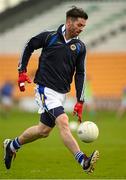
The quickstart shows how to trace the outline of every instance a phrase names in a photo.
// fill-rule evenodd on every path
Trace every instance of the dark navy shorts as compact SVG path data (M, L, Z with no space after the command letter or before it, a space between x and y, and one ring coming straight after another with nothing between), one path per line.
M46 111L42 113L40 117L40 121L44 124L52 128L55 126L55 121L58 116L64 113L64 108L61 106L55 108L54 109L46 110L44 110Z

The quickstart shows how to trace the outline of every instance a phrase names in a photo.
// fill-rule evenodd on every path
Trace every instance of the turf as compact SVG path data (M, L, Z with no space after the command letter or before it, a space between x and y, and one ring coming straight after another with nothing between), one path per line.
M39 116L35 112L34 114L30 113L16 111L12 111L6 119L0 118L0 179L63 179L119 179L126 178L126 122L126 114L122 119L118 119L115 112L108 112L102 111L98 112L93 116L92 120L98 124L100 132L99 138L95 142L88 144L81 142L78 138L75 131L73 134L77 140L82 150L89 155L94 149L98 149L100 152L100 158L98 162L95 170L93 174L87 175L82 169L79 164L75 161L73 157L70 153L65 147L60 139L58 130L55 128L52 132L48 139L42 139L26 145L21 148L17 154L15 161L14 161L10 170L6 170L4 165L3 158L3 154L2 143L5 138L13 138L18 135L28 127L38 123ZM91 119L86 113L82 119ZM71 121L73 118L71 114L69 114Z

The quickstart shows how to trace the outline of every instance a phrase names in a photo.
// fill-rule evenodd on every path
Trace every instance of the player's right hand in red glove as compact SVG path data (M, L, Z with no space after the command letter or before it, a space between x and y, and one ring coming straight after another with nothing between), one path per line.
M81 124L82 121L82 117L83 107L83 102L77 102L74 107L74 109L73 114L78 116L78 120Z
M18 83L18 84L20 91L25 91L25 82L31 83L32 81L31 80L26 73L27 72L19 72Z

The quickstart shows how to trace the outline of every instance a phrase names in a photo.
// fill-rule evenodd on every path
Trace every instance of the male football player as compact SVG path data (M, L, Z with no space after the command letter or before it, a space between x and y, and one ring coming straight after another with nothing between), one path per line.
M22 145L36 140L39 138L44 138L48 136L54 127L56 125L59 130L61 138L64 144L70 151L73 155L78 163L82 166L83 170L90 174L94 169L94 165L99 157L99 152L96 150L88 157L81 151L77 142L70 132L68 121L68 115L64 112L63 103L65 99L66 93L70 91L70 85L75 72L75 82L77 102L74 108L74 114L77 114L79 122L81 122L83 108L84 98L84 89L85 67L85 63L86 49L85 44L77 37L83 30L86 25L86 23L88 16L84 10L76 7L72 7L71 9L66 12L66 23L59 26L58 31L45 31L31 38L26 45L18 67L19 73L18 86L19 84L20 91L25 91L25 82L31 83L31 81L27 74L27 67L30 57L34 50L42 48L42 51L39 60L38 68L35 75L34 82L36 85L36 99L39 106L40 117L40 121L38 125L33 126L24 131L20 136L12 140L8 139L4 140L4 146L5 154L4 158L6 167L8 170L11 166L11 163L16 151L20 149Z

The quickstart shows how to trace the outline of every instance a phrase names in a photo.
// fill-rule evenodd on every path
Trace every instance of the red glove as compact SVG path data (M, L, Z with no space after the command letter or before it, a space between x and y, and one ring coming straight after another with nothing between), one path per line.
M25 91L25 81L27 81L29 83L33 82L31 80L26 73L27 72L21 72L19 73L18 84L20 91Z
M75 116L75 113L78 117L78 120L81 124L82 120L82 116L83 106L83 102L77 102L74 107L73 115L74 114Z

